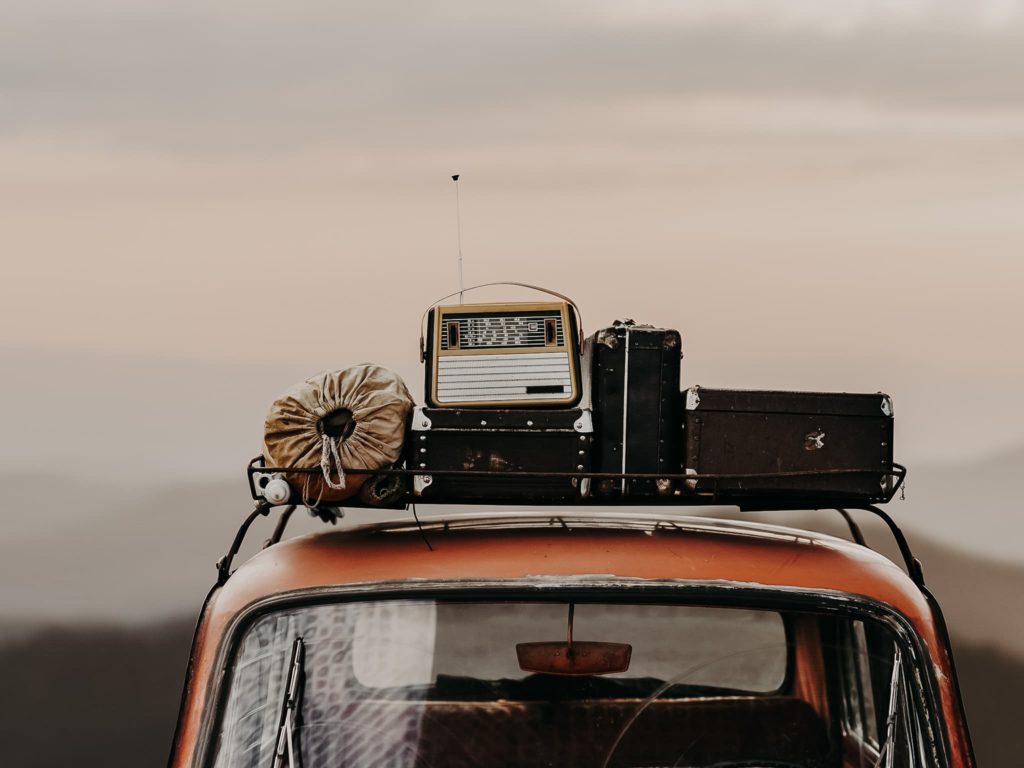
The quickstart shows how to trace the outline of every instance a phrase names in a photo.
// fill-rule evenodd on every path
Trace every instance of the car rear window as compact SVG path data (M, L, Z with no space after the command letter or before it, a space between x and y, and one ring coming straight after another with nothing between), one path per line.
M612 674L568 677L522 671L517 654L517 643L566 640L568 602L453 602L386 600L314 605L264 615L245 631L229 669L230 684L218 734L217 767L255 768L272 763L294 674L297 647L302 658L293 749L305 765L420 765L424 751L449 754L467 732L492 735L474 746L471 764L506 756L509 765L534 763L534 757L509 758L508 752L528 734L549 743L539 732L574 727L545 748L596 749L594 739L616 739L613 729L625 729L639 713L647 712L641 725L666 718L664 703L708 700L715 708L736 698L767 699L786 682L788 655L785 623L779 613L757 610L653 604L574 604L575 642L627 643L633 647L628 670ZM746 717L745 711L689 710L715 727L724 718Z

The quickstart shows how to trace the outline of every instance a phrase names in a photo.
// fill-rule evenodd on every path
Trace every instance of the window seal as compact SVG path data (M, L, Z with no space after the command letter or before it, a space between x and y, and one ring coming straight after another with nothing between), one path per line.
M934 674L925 645L908 618L892 606L869 597L832 590L767 586L749 583L607 577L545 576L498 580L477 579L365 582L289 591L257 599L239 611L227 625L215 655L215 665L204 697L205 709L192 758L193 768L212 768L217 726L223 717L231 662L241 638L252 623L268 612L330 602L399 599L451 599L457 594L460 600L510 599L570 599L583 603L628 596L630 603L668 602L712 607L725 606L782 611L814 609L817 613L855 618L867 618L887 624L910 657L909 667L915 678L914 700L927 731L925 741L935 765L946 768L950 765L947 729Z

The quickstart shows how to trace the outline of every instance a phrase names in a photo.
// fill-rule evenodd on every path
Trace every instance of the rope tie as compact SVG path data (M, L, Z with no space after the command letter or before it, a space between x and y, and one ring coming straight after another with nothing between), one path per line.
M340 458L337 441L323 433L320 465L326 485L333 490L342 490L346 488L346 481ZM338 479L337 484L332 479L332 462Z

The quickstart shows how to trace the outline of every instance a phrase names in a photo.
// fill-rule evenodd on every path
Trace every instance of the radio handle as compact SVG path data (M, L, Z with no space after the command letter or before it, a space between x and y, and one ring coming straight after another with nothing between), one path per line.
M425 337L426 333L425 324L430 310L445 300L475 289L494 286L516 286L538 291L558 298L568 303L575 313L578 322L579 350L583 349L584 335L581 313L576 303L569 297L555 291L530 284L518 282L497 281L476 285L451 293L436 300L429 305L422 315L420 325L421 330L419 342L420 356L420 363L425 362L426 356Z

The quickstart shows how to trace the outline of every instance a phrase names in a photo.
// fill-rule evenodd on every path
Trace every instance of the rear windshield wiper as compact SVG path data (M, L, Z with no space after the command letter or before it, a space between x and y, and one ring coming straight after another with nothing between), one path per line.
M296 721L301 712L301 701L304 679L305 646L302 637L297 637L293 643L278 724L278 733L272 768L296 768L297 762L295 747L295 737Z

